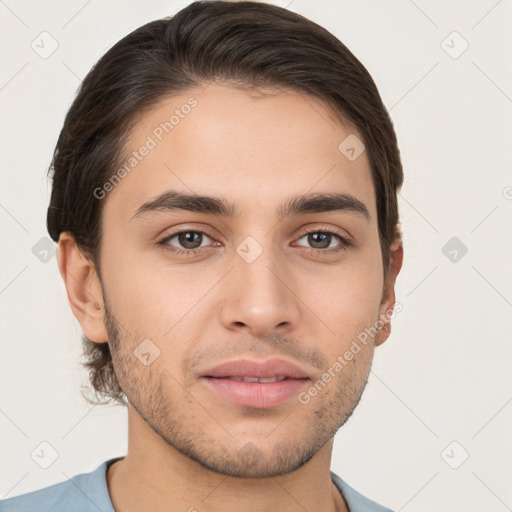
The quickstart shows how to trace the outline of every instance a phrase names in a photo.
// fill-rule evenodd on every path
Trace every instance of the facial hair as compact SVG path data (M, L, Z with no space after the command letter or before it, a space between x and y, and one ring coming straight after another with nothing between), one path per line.
M146 367L135 357L133 351L140 341L123 329L126 335L121 335L121 327L104 299L105 321L114 367L119 382L131 405L152 430L168 445L208 470L227 476L243 478L264 478L282 475L295 471L311 460L349 418L358 404L366 386L373 356L373 350L362 351L343 368L333 380L333 385L324 387L306 406L297 401L294 407L302 412L308 406L307 420L297 427L293 411L265 438L253 436L248 432L238 438L229 435L229 425L223 425L222 414L199 402L194 393L194 385L198 384L190 365L184 367L182 376L174 377L157 361ZM241 407L240 416L257 421L272 415L272 410ZM286 337L272 337L272 353L280 352L279 348L297 346L287 342ZM309 360L326 362L325 358L316 350ZM200 357L196 355L185 362L192 366L192 361L205 361L204 356ZM256 350L264 343L251 341L250 345ZM290 424L293 429L293 435L289 435ZM240 351L237 344L237 354L248 353Z

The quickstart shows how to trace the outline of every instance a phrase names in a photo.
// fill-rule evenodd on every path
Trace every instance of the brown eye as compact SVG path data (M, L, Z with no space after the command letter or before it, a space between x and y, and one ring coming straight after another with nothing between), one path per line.
M329 248L331 242L333 237L333 235L326 233L320 232L315 233L311 233L307 235L308 243L312 244L313 248L322 249Z
M202 231L194 230L183 230L174 233L162 239L158 244L164 250L180 255L190 255L192 256L207 248L208 245L203 245L203 241L214 240L208 234ZM171 243L174 239L175 241Z
M196 232L192 231L186 231L178 234L172 238L177 238L178 243L185 249L196 249L200 247L203 236L203 233Z
M337 250L344 249L350 245L349 241L340 235L330 231L318 230L316 231L311 231L302 235L299 240L305 239L311 249L325 252L326 249L330 250L331 249L335 251ZM335 242L337 238L338 243Z

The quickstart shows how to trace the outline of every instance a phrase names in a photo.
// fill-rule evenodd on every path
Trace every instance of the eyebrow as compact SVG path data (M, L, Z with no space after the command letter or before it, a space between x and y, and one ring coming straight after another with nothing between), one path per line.
M205 214L234 218L239 216L236 204L228 202L225 198L208 196L172 191L166 191L140 206L136 211L131 220L156 212L173 212L182 210ZM277 209L278 217L283 217L311 213L335 211L354 213L369 222L371 217L365 204L350 194L340 193L313 193L291 197Z

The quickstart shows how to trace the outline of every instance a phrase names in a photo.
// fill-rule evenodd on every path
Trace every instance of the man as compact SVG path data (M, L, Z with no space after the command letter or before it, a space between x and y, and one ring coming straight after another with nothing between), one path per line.
M73 312L80 323L91 381L96 393L128 406L129 439L127 456L105 461L96 470L40 490L0 502L1 511L240 511L389 511L358 493L330 469L334 435L350 416L359 401L367 381L375 348L389 337L395 299L394 286L403 258L396 197L404 179L394 130L371 77L359 61L332 34L298 14L262 2L194 2L173 17L149 23L120 40L87 75L67 115L52 161L53 190L48 212L48 231L58 245L58 262Z

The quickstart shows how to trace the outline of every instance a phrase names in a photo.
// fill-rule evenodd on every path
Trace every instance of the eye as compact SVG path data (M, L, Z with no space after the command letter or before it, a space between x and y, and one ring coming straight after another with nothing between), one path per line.
M185 229L166 236L161 240L157 242L157 245L166 251L181 256L193 256L202 252L213 245L208 244L208 240L214 241L214 245L220 245L212 236L205 232L200 230L189 230ZM331 254L348 249L353 243L338 233L329 229L322 228L303 233L298 240L306 239L306 243L311 244L310 248L301 244L296 244L317 255L320 254Z
M167 236L158 242L157 243L163 250L182 255L194 255L201 251L197 250L206 247L202 244L205 238L212 240L212 238L206 232L197 230L182 230ZM170 243L175 239L177 240L173 243Z
M320 252L326 252L330 253L348 249L352 244L349 240L342 236L340 234L329 229L316 229L318 230L309 231L303 234L298 240L306 239L306 242L312 245L312 251L317 253ZM338 243L333 246L332 242L336 242L338 239Z

